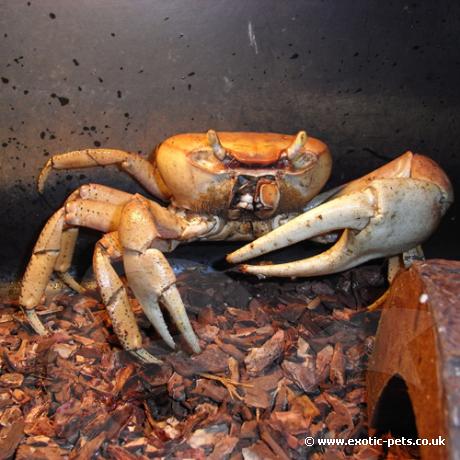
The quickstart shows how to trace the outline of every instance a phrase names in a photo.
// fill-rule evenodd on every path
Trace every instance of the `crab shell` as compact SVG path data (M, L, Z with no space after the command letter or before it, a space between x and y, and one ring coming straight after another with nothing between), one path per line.
M194 211L224 216L231 218L264 219L277 214L298 211L319 192L330 176L332 159L328 147L319 140L309 137L302 131L298 136L270 133L234 132L219 132L218 139L215 132L211 131L206 134L181 134L171 137L158 146L153 155L152 160L156 170L156 178L164 194L169 197L173 206ZM253 183L247 198L252 203L263 202L254 207L253 212L235 213L230 212L242 183Z

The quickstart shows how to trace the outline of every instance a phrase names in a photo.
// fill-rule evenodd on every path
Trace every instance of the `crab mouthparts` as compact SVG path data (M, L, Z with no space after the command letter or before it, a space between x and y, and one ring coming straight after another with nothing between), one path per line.
M249 214L254 215L261 219L267 218L273 215L278 207L279 199L279 189L274 176L270 175L258 177L243 175L239 175L234 186L232 194L232 198L229 211L229 217L232 219L237 219Z

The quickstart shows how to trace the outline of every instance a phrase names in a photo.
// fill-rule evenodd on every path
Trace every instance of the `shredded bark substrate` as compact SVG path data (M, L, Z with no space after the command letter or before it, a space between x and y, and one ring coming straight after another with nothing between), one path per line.
M205 273L199 270L188 270L178 276L178 284L203 351L194 357L167 318L179 351L169 351L150 325L134 298L132 304L148 350L163 360L163 366L142 364L120 347L105 309L95 291L82 295L63 292L36 310L51 333L47 338L34 334L14 300L3 299L0 315L0 459L143 459L154 458L177 459L272 459L413 458L417 453L378 447L308 447L304 438L360 438L369 436L366 417L365 368L373 344L379 313L365 310L386 288L381 266L364 266L339 275L308 280L258 280L241 277L233 278L223 273Z

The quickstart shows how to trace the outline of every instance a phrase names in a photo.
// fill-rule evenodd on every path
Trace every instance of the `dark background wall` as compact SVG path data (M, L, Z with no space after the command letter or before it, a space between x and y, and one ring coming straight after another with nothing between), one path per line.
M458 46L460 35L460 4L455 1L384 2L365 0L343 1L310 1L130 0L4 0L0 2L0 100L0 186L1 206L0 273L13 278L24 269L26 258L45 220L79 184L92 180L129 190L137 190L132 180L112 168L54 174L43 197L38 196L35 185L37 174L51 154L85 147L104 146L149 153L157 142L175 133L210 129L293 132L303 129L328 143L336 160L331 185L360 176L409 149L430 155L445 168L457 187L459 175L459 146L460 60ZM440 230L427 245L428 256L459 257L457 206L446 217ZM81 250L90 252L84 240Z

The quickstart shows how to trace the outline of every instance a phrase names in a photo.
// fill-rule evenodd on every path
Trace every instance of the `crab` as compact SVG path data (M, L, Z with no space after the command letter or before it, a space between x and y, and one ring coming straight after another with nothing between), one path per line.
M312 238L324 242L336 242L328 250L310 258L277 265L241 265L240 271L261 276L306 277L340 272L374 258L389 257L391 269L420 256L420 244L433 233L453 199L452 187L445 173L435 162L424 156L407 152L364 177L324 193L318 194L330 176L332 161L327 145L301 131L296 135L268 133L228 132L217 133L211 130L206 133L180 134L169 138L158 146L149 160L139 155L119 150L92 149L69 152L51 157L38 178L39 192L43 192L48 175L53 170L109 165L117 165L136 179L153 197L149 198L96 184L82 185L69 196L63 206L48 220L39 237L23 278L19 302L34 330L41 335L48 333L34 309L41 301L52 273L56 272L65 283L79 293L84 290L69 273L79 227L88 227L104 233L94 249L93 266L98 287L121 345L145 363L158 363L159 359L143 348L141 335L132 311L126 288L112 265L122 259L128 285L148 318L166 344L174 349L175 345L159 305L165 307L194 353L201 351L176 284L175 275L164 254L175 249L177 245L197 240L245 240L250 242L226 257L230 263L239 263L300 241ZM166 208L157 201L170 202Z

